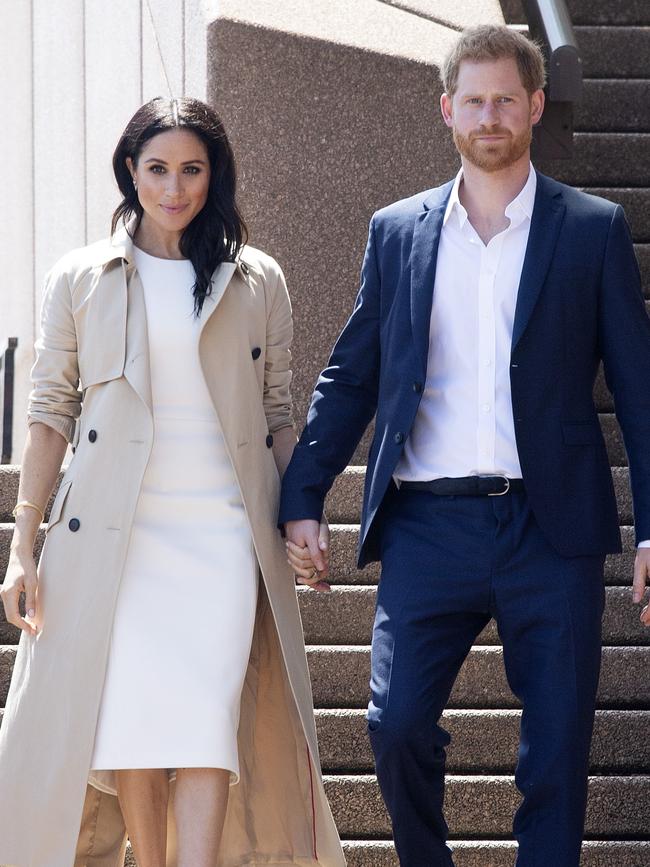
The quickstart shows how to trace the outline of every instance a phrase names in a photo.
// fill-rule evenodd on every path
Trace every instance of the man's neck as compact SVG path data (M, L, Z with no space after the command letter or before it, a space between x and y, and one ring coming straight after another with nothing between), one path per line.
M463 176L459 191L459 199L468 214L469 221L485 244L489 243L490 239L508 227L509 221L505 214L505 209L523 189L528 179L530 170L530 157L528 153L515 163L502 171L492 172L485 172L463 158Z

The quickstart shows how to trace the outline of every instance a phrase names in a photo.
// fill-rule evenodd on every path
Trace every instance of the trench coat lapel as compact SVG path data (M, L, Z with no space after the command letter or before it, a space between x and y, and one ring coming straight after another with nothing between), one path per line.
M207 322L214 312L219 304L237 268L237 263L233 262L222 262L215 271L212 278L212 292L205 298L201 315L201 320L200 331L202 332Z
M135 224L131 222L114 233L110 243L109 261L121 259L121 269L115 268L115 275L119 274L120 288L115 287L115 303L126 304L127 311L126 320L125 349L124 376L146 406L152 413L152 400L146 308L142 283L134 265L134 244L131 234Z
M529 322L550 267L566 208L561 199L561 193L548 189L549 183L545 177L538 174L538 184L527 246L518 290L511 347L514 351Z
M148 408L152 412L152 402L149 351L146 310L143 289L141 279L131 264L125 263L125 271L128 296L126 338L126 357L124 374L127 380Z

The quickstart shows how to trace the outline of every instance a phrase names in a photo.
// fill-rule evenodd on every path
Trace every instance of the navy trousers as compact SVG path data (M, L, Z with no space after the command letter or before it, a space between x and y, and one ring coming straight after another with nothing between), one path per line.
M368 712L368 725L380 787L393 824L395 844L402 867L454 867L443 810L445 749L451 738L438 723L460 668L478 634L493 616L502 641L508 684L523 706L520 746L515 782L523 798L514 820L514 835L518 842L517 867L578 867L586 806L588 763L601 655L601 623L604 604L603 557L562 558L549 546L536 523L523 492L497 497L441 497L425 492L401 490L390 493L380 515L381 573L372 643L371 696Z

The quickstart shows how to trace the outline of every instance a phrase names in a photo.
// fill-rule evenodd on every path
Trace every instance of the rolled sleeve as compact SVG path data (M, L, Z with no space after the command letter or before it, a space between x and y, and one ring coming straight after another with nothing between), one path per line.
M270 434L287 426L294 426L290 388L292 376L290 347L293 335L293 326L291 305L283 273L279 268L271 301L267 324L263 404Z
M35 345L36 359L31 372L32 387L28 407L28 424L43 423L60 433L68 442L72 441L76 422L81 410L81 393L79 389L79 372L77 354L77 341L69 282L66 273L51 271L46 280L41 315L41 326L40 335Z

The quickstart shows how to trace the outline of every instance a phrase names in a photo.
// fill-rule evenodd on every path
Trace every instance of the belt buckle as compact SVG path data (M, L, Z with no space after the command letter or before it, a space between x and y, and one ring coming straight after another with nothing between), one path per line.
M502 496L508 493L510 486L510 480L507 476L495 476L503 479L505 483L505 489L501 492L489 493L488 496Z

